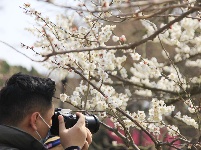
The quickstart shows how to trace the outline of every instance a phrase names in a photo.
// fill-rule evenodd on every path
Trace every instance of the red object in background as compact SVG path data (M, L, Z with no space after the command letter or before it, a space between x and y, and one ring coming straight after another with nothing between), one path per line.
M142 131L137 129L133 129L132 133L131 133L134 143L138 146L149 146L154 144L154 143L151 139L146 133ZM117 136L114 132L108 131L108 134L110 138L114 141L117 141L117 144L122 144L123 142L121 138ZM169 135L167 133L163 141L170 142L175 139L174 138ZM111 126L109 127L114 127L114 123L109 119L106 120L107 125ZM178 147L177 145L181 144L179 140L174 143L174 146ZM120 130L118 131L124 135L124 131L122 129L118 129ZM166 131L166 129L161 129L162 131L160 132L165 133ZM171 150L171 148L169 149Z

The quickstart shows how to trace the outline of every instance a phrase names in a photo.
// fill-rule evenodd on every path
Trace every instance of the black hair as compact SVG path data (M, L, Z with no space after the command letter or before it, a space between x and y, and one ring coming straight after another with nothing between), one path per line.
M0 94L0 124L16 125L22 121L26 116L27 115L34 112L34 111L38 111L43 115L46 111L52 107L52 97L54 96L55 88L55 82L53 81L49 78L44 78L36 77L20 73L17 73L10 77L3 88L1 89Z

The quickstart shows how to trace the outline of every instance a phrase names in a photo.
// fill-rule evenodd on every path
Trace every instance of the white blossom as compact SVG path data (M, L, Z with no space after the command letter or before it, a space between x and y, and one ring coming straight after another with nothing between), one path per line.
M119 37L114 35L112 38L113 41L115 42L119 41Z
M67 99L68 98L70 97L68 96L64 93L62 94L60 94L60 100L63 102L65 102Z
M142 56L137 53L130 53L130 57L131 56L133 60L140 60L141 57Z

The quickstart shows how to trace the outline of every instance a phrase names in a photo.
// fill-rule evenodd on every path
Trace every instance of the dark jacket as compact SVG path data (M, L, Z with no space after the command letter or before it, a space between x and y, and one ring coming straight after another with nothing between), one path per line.
M0 126L0 150L47 150L39 141L29 134L17 128L9 126L1 125ZM65 150L72 150L76 149L79 150L79 148L70 147Z
M29 134L17 128L9 126L1 125L0 126L0 150L47 150L39 141Z

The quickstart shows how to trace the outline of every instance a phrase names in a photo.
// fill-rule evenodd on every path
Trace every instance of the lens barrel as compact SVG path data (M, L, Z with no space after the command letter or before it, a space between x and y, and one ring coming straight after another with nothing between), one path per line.
M61 115L64 117L65 126L66 128L70 128L74 126L77 122L79 118L76 114L67 113L63 114L61 113L62 109L60 108L56 108L55 111L54 115L52 117L52 126L50 130L51 134L54 135L59 135L59 125L58 116ZM99 129L100 123L98 117L95 115L85 115L85 126L89 129L92 134L96 133Z

